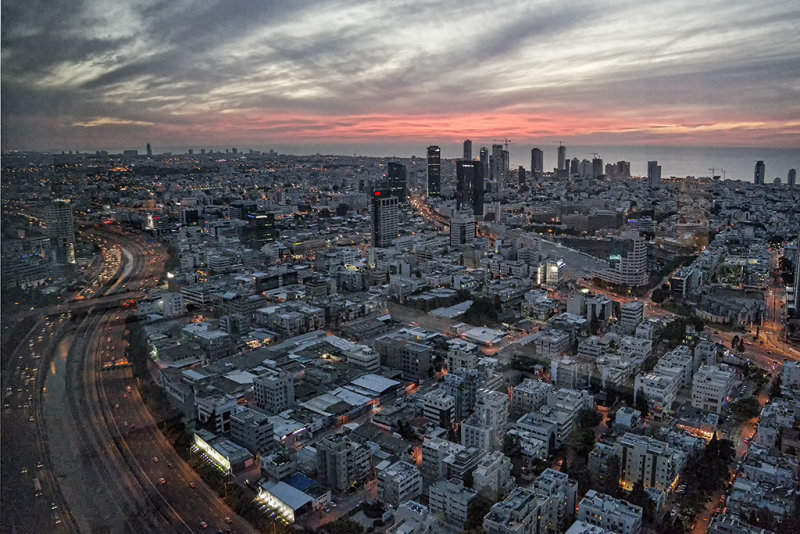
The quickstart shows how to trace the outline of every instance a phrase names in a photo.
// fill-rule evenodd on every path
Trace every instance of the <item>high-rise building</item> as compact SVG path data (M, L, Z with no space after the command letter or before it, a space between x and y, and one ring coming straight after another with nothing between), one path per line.
M531 172L535 180L536 179L541 179L543 172L543 151L539 148L533 148L531 151Z
M472 141L470 140L465 140L463 144L463 160L467 161L471 161L472 159Z
M595 273L601 279L612 284L631 286L637 286L646 284L648 279L647 262L647 243L636 230L623 231L620 237L612 240L611 253L609 257L609 268Z
M763 160L758 160L755 165L754 172L754 183L757 185L763 185L765 177L765 164Z
M475 223L475 218L471 210L460 210L455 213L451 220L450 229L450 243L451 247L459 247L472 245L475 239L476 230Z
M619 177L624 178L630 178L630 162L622 160L617 162L617 173Z
M507 158L504 154L503 145L495 144L492 147L492 153L490 157L490 172L489 179L493 184L493 191L500 191L505 185L507 167L506 166Z
M593 158L592 163L592 179L598 179L604 177L603 160L600 158Z
M374 192L372 199L372 216L373 246L377 248L389 247L397 236L399 229L399 211L398 198L394 196L390 196L387 191L381 191L379 190Z
M429 197L439 197L441 193L441 150L439 146L429 146L427 149L427 169L428 173L427 182L427 193Z
M475 215L479 216L483 215L484 181L483 168L480 162L468 161L458 161L456 169L457 180L456 199L457 210L461 210L466 208L471 207Z
M523 185L525 183L526 179L526 172L523 166L519 166L518 169L518 179L519 185Z
M654 188L659 186L661 179L661 166L655 161L648 161L647 172L647 181L648 187Z
M482 168L484 177L487 178L489 177L489 158L488 149L485 147L481 147L479 153L479 158Z
M788 186L792 186L796 185L796 169L790 169L788 172L787 180Z
M51 241L51 247L56 251L56 255L59 261L75 264L75 235L73 217L73 207L70 199L55 199L47 206L46 221L48 235Z
M572 175L578 175L580 172L580 166L581 162L578 158L574 158L570 161L570 165L569 174Z
M148 142L146 145L146 153L147 157L151 157L152 155L152 151L150 143Z
M566 170L566 148L562 143L557 150L557 168L559 171Z
M401 164L393 162L388 163L387 175L385 184L385 188L388 188L389 195L397 197L399 202L405 202L406 198L406 190L407 184L406 167Z

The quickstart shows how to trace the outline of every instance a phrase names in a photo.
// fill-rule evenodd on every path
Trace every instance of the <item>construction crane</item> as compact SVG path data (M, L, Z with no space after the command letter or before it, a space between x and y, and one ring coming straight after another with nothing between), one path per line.
M504 143L504 148L507 152L508 148L508 145L513 142L510 139L506 138L502 139L493 139L493 141L500 141Z
M717 168L710 168L707 170L710 170L712 174L712 179L714 176L718 176L716 173L716 171L720 171L722 174L724 180L726 175L726 171L725 169Z
M584 154L589 154L593 155L594 160L595 159L599 158L600 154L595 152L591 152L593 153L586 153Z

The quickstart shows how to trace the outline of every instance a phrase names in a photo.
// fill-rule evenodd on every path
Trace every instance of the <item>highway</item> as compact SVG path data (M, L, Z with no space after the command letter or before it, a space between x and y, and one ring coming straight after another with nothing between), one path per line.
M20 344L16 382L4 371L4 387L11 387L14 396L3 411L3 428L23 428L27 425L42 430L37 446L36 432L3 432L3 512L3 525L6 532L200 532L230 529L237 533L255 531L231 510L176 453L145 406L130 366L101 371L104 361L123 359L126 354L126 318L132 310L114 305L157 285L162 276L164 255L157 245L145 245L141 239L88 229L106 247L119 246L121 252L114 279L98 279L89 289L97 297L66 303L54 309L33 310L39 314L60 312L57 316L40 319ZM22 371L33 362L40 366L47 359L33 360L33 353L54 355L49 368L36 372L48 377L26 391L16 392L18 380L30 380ZM34 499L33 470L38 471L44 496ZM36 393L43 393L41 408L33 408ZM32 396L18 403L17 393ZM72 315L77 310L87 310L87 314ZM23 348L32 353L22 355ZM32 338L30 347L24 342Z

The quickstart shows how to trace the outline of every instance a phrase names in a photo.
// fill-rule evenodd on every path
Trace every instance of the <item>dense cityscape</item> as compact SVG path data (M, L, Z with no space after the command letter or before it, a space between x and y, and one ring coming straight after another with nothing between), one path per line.
M0 532L12 534L800 534L800 185L800 1L434 0L27 0L2 2L0 42Z
M661 177L661 162L649 161L646 176L631 176L630 163L571 157L567 145L556 148L556 168L543 169L544 150L530 147L530 167L510 168L509 143L483 145L466 140L460 158L444 158L439 146L422 147L423 157L296 156L256 150L190 150L181 154L131 149L121 153L4 152L2 193L3 385L3 525L7 532L279 531L350 532L620 533L675 532L749 533L797 532L800 429L800 316L798 312L800 193L793 168L783 180L765 181L765 161L755 162L752 183L720 176Z

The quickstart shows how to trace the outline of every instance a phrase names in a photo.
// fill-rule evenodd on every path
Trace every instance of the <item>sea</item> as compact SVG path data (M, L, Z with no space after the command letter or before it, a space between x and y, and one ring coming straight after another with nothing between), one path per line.
M596 153L605 163L612 163L622 160L630 162L631 174L635 176L647 176L647 161L656 160L662 169L662 178L687 176L704 177L718 176L734 180L753 181L755 163L760 160L765 162L765 182L772 183L776 177L786 184L789 169L800 169L800 148L726 147L691 146L649 146L573 145L565 144L567 158L592 159ZM320 144L256 146L237 146L237 151L244 152L250 149L264 151L274 150L282 154L310 155L314 154L353 155L395 158L425 157L427 144L437 144L430 142L417 144L404 143L388 144ZM524 145L512 143L508 146L511 168L522 166L529 170L531 163L531 149L535 146L544 150L544 170L553 169L557 163L557 145L529 144ZM463 152L462 143L438 143L442 150L442 158L462 158ZM154 143L153 152L185 153L190 148L197 154L201 147L158 147ZM477 158L480 146L486 146L491 150L492 142L482 143L473 140L473 157ZM208 146L203 148L224 152L227 147Z

